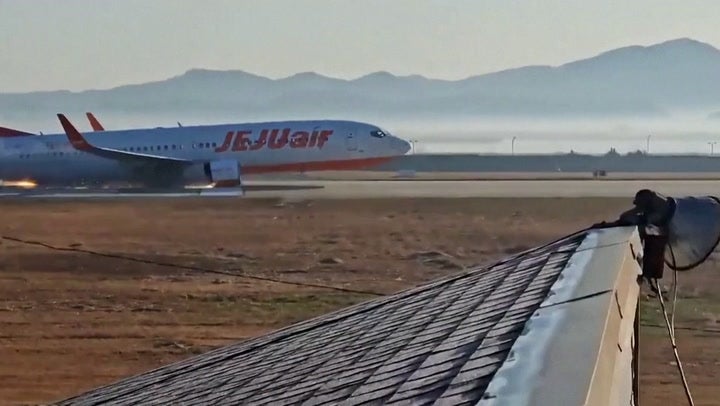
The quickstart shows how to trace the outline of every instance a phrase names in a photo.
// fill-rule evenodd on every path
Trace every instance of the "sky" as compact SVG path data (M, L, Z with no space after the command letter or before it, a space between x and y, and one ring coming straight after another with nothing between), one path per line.
M79 0L0 0L0 92L103 89L121 85L166 79L194 68L227 70L238 69L273 78L285 77L300 72L314 71L329 76L348 79L383 70L399 75L418 74L432 78L455 79L526 65L557 65L627 45L648 45L686 36L720 48L720 2L713 0L581 0L254 0L131 0L115 1Z

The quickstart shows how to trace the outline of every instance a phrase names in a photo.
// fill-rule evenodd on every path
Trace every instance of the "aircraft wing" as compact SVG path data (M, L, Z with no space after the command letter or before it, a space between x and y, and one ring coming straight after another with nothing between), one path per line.
M92 154L98 156L111 159L125 161L151 163L160 163L188 165L193 163L193 161L184 159L165 156L132 152L109 148L99 147L90 144L83 136L70 122L63 114L58 114L58 117L71 145L77 150Z
M93 129L93 131L105 131L104 127L102 125L91 112L86 112L86 115Z

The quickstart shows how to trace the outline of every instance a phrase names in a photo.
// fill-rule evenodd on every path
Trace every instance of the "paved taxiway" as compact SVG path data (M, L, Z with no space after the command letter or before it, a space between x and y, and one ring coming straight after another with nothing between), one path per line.
M644 180L640 181L620 180L596 180L538 181L529 180L511 181L412 181L398 180L396 181L302 181L286 182L278 181L277 184L291 184L295 186L323 186L322 188L247 192L246 197L326 198L371 198L394 197L443 198L484 197L623 197L633 196L638 189L649 188L668 195L720 195L720 181L700 180ZM276 182L262 182L268 185Z
M437 181L415 180L334 181L318 180L296 181L250 181L246 183L245 198L323 199L412 197L421 198L457 198L472 197L523 198L568 197L631 197L638 189L649 188L670 196L693 195L720 195L720 180L529 180ZM75 191L29 196L36 198L71 198L156 197L199 197L204 194L221 197L240 196L236 193L229 193L225 191L172 193L134 193L114 195L106 191L99 193ZM0 193L0 197L15 198L25 198L14 192Z

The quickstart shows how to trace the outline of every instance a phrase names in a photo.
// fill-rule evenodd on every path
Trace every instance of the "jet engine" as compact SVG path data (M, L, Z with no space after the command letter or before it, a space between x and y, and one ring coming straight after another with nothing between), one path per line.
M212 161L204 164L204 172L210 182L214 183L215 187L233 187L241 185L240 172L240 166L238 162L234 160L219 160L217 161Z

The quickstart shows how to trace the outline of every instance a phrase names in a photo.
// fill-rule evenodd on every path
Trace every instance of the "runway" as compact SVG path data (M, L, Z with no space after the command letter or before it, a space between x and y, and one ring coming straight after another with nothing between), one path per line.
M279 198L296 200L309 199L409 198L569 198L592 197L632 197L639 189L648 188L670 196L695 195L720 195L720 180L453 180L449 181L413 180L375 180L371 181L353 180L330 181L323 180L289 181L247 181L243 192L218 189L195 190L182 193L114 193L110 191L56 191L47 193L36 190L27 192L9 191L0 192L0 198L45 198L72 199L91 198L95 199L136 198L218 197L233 198Z
M320 199L409 197L414 198L453 198L486 197L509 198L515 197L542 198L563 197L567 198L588 197L630 197L643 188L649 188L670 196L693 195L720 195L720 181L706 180L580 180L538 181L528 180L506 181L502 180L492 181L427 181L395 180L393 181L308 181L278 182L278 184L291 184L299 189L294 190L256 191L245 194L247 198L270 197ZM320 186L324 187L312 189L300 189L303 186Z

